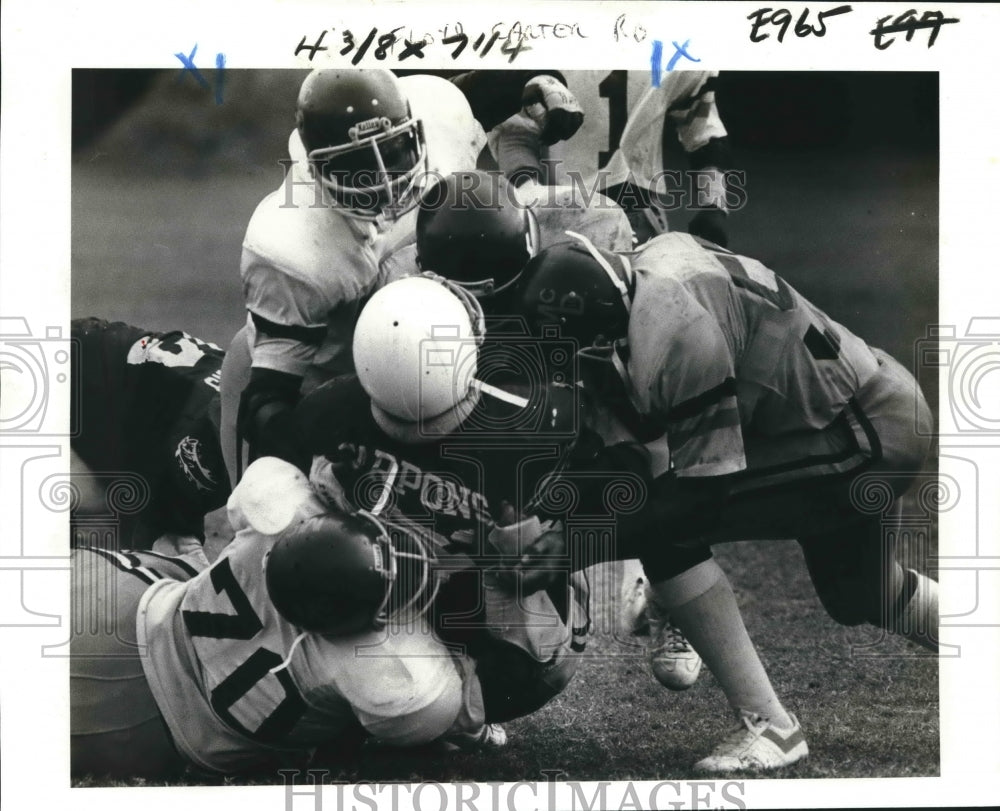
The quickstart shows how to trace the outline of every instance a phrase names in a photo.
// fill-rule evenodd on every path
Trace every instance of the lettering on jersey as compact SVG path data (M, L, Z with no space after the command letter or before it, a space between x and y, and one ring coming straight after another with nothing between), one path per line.
M206 349L221 353L221 349L213 344L199 340L185 333L178 332L165 335L160 337L148 336L137 341L129 350L126 361L130 365L138 365L149 362L158 363L167 367L194 367L206 354Z
M398 468L391 490L400 498L416 497L426 512L439 514L488 525L492 523L486 498L480 493L473 491L448 473L424 471L407 460L397 460L395 456L380 449L371 450L359 445L356 450L357 458L361 459L370 453L373 461L367 475L362 479L361 492L355 494L355 502L365 506L376 499L372 486L375 479L383 487L391 470Z
M214 372L203 380L205 384L217 392L221 392L221 369Z

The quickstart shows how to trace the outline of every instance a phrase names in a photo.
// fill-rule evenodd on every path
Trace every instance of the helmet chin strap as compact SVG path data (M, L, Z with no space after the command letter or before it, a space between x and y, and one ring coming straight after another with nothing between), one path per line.
M624 306L627 313L631 312L632 284L632 269L628 260L621 256L617 257L621 260L625 277L625 281L621 278L608 261L593 244L590 239L583 235L572 231L565 231L567 235L579 241L587 250L605 272L620 294Z
M409 444L421 444L435 441L455 431L468 417L479 401L481 394L479 386L473 384L464 398L455 405L444 412L434 417L415 422L400 419L387 412L372 401L371 406L372 415L380 429L393 439Z

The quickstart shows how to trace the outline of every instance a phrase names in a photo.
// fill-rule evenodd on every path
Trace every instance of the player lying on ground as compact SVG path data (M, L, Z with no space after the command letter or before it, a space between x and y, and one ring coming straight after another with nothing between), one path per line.
M435 542L444 583L434 607L432 624L440 638L469 652L475 659L489 723L502 721L535 711L565 687L574 671L587 629L586 596L569 587L565 576L523 601L499 586L493 570L550 526L525 509L538 484L569 452L578 422L573 389L544 386L492 386L476 379L483 320L474 299L425 276L393 282L374 295L363 311L353 340L357 373L329 382L307 395L293 412L298 453L289 458L319 482L326 498L347 511L372 509L387 498L392 513L418 523Z
M494 731L484 725L481 691L468 655L448 648L432 633L426 613L437 586L432 554L419 529L372 515L331 512L300 471L282 460L265 458L252 465L229 501L229 515L237 535L211 568L198 572L181 558L77 548L73 554L74 635L71 644L71 773L166 779L188 768L204 774L245 774L278 780L279 767L305 767L316 748L330 749L365 732L381 743L403 746L427 742L453 732L464 743Z
M725 246L728 208L725 172L732 164L728 138L715 101L716 72L676 71L663 74L658 86L652 86L649 71L582 71L560 73L568 91L585 115L578 132L564 140L547 145L538 137L539 125L532 117L529 105L488 132L489 147L501 170L516 183L571 185L603 193L625 208L640 243L667 230L669 210L679 207L673 198L693 192L690 204L698 210L689 224L690 232ZM670 138L679 143L688 160L687 182L677 182L678 172L665 174L670 167L666 158ZM484 83L492 74L482 73Z
M223 373L223 445L231 478L239 479L237 427L259 456L281 448L288 414L300 395L340 373L350 371L351 334L362 302L382 284L380 266L385 257L414 240L415 209L421 190L433 179L459 169L474 169L486 137L458 86L436 76L413 75L398 79L385 70L316 70L307 76L298 95L295 128L289 138L289 171L280 187L260 201L246 229L240 266L248 319L230 347ZM563 115L561 135L574 131Z
M609 407L601 431L606 438L631 440L618 445L622 459L633 453L635 468L653 474L648 508L618 523L624 542L617 552L639 556L650 579L652 598L669 614L705 660L740 717L740 729L697 766L712 773L738 768L772 768L796 761L808 751L798 723L775 696L743 626L731 588L711 556L711 544L730 540L798 538L819 598L832 618L846 626L869 622L936 652L938 619L937 584L923 574L902 568L893 555L898 501L926 461L933 425L930 411L912 376L897 362L830 319L763 264L684 234L665 234L628 257L601 251L584 240L544 251L529 263L520 280L521 309L536 330L554 326L580 343L581 372L587 389ZM866 487L892 494L895 507L873 511L866 502ZM537 562L530 551L523 562L526 572Z
M304 436L321 448L333 441L331 456L301 463L312 471L315 487L290 464L271 457L255 461L229 500L229 514L237 536L211 568L182 583L193 572L188 564L145 553L123 555L80 549L74 555L74 603L79 613L73 640L72 717L74 774L164 777L186 766L211 773L264 772L285 765L303 765L313 748L353 737L359 722L377 740L405 746L445 736L460 745L503 745L506 736L495 723L532 712L561 691L573 676L586 627L575 594L562 583L523 601L500 589L491 572L505 555L516 561L519 539L534 540L544 527L537 519L521 523L516 508L501 504L502 522L486 521L486 497L460 486L433 456L444 445L461 451L463 442L411 447L377 431L372 405L354 378L329 383L307 397L296 412ZM380 367L411 371L423 345L386 341L385 315L398 308L375 296L371 318L359 325L360 355L377 355ZM423 338L432 323L458 323L474 362L476 348L470 317L460 302L437 282L417 278L399 283L423 285ZM469 418L538 420L544 404L499 391ZM430 611L393 633L385 608L418 603ZM567 439L560 423L534 442L537 450L558 450ZM393 382L389 408L398 409L403 374L378 378L371 386ZM407 400L423 413L420 392ZM337 430L347 430L348 443L337 441ZM115 606L104 604L105 594L115 594ZM408 307L414 303L413 293L403 292ZM574 635L567 624L583 624ZM101 623L110 615L114 630Z
M70 439L73 452L83 466L73 471L76 485L96 484L96 498L80 504L78 511L104 513L109 510L102 491L115 483L133 488L137 498L121 516L120 547L147 548L162 535L204 539L204 514L224 505L231 489L219 446L219 378L223 354L217 346L178 331L160 333L121 323L86 318L73 320L70 333L80 348L70 375L74 402L79 403L79 432Z

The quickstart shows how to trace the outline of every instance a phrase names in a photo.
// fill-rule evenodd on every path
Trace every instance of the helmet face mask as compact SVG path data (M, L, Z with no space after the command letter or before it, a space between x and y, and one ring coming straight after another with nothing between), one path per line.
M434 571L435 557L431 544L421 537L418 529L385 523L369 513L360 512L352 515L330 513L310 518L284 532L267 554L263 563L266 588L272 603L285 620L302 630L332 636L342 636L380 630L394 622L413 622L429 609L437 590L438 582Z
M436 559L430 544L422 538L419 532L390 524L388 526L371 513L362 510L355 514L369 523L377 534L375 543L384 551L388 572L388 586L373 619L373 628L380 629L392 623L408 623L417 620L428 611L438 590L440 583L433 570Z
M356 144L316 149L308 153L311 166L319 180L346 215L361 219L374 219L381 215L397 218L416 206L418 175L423 174L426 155L420 122L412 121L400 126L392 126L388 119L381 119L385 134L365 137Z
M381 70L325 71L312 72L303 83L298 100L297 127L314 175L328 192L332 202L347 216L363 220L396 219L415 207L419 199L419 186L426 172L427 155L422 124L412 116L409 104L391 73Z

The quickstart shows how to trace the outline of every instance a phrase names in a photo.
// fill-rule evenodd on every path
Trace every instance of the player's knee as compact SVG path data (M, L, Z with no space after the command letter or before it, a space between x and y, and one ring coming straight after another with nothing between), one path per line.
M699 564L712 558L711 548L707 546L691 547L673 546L660 539L650 539L639 558L648 581L654 583L675 577Z
M854 581L837 581L817 586L816 590L821 603L829 616L840 625L849 626L855 626L869 622L869 606L863 592Z

